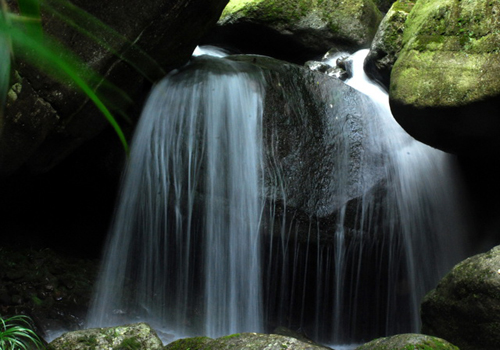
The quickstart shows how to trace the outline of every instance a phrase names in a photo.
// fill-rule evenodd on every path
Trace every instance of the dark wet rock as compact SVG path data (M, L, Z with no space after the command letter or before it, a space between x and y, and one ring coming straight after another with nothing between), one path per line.
M90 101L67 85L56 82L21 61L17 64L11 88L8 95L6 111L0 122L0 176L6 176L25 166L33 172L44 172L53 167L86 141L93 138L109 125L107 121ZM159 63L156 67L147 63L143 68L147 71L152 80L160 79L165 72L186 62L203 35L217 20L228 0L179 0L140 2L74 0L73 3L101 20L129 41L112 39L104 32L98 33L103 39L108 40L111 47L118 52L126 52L130 42L134 42ZM135 119L150 84L136 71L99 45L49 13L43 13L44 29L77 55L93 69L134 98L137 105L132 105L123 98L115 98L113 102ZM127 126L126 132L131 132L131 126Z
M456 265L440 282L437 287L426 295L421 306L422 332L444 338L459 346L461 350L497 350L500 343L500 245L489 251L469 258Z
M25 314L31 317L41 335L46 336L48 332L57 329L73 330L81 328L90 302L93 286L97 273L97 262L89 260L60 255L49 249L28 249L8 247L0 247L0 271L4 272L0 277L0 307L3 314L10 315ZM6 277L13 274L22 276L14 280ZM52 271L58 272L52 275Z

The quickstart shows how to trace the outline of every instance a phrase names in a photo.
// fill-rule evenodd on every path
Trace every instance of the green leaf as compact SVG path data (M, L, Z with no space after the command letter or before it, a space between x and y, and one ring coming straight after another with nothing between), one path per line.
M15 26L8 26L4 23L0 22L0 33L5 33L9 35L12 41L14 49L14 54L21 57L44 72L69 85L75 85L81 89L93 102L113 127L123 145L124 148L128 155L129 149L128 144L122 130L109 110L103 102L89 85L87 81L97 81L104 82L104 78L97 78L99 77L84 65L81 61L58 44L46 37L41 40L36 40L23 30L20 29Z
M6 32L0 31L0 116L5 107L5 103L7 94L9 88L9 84L11 56L11 52L10 37ZM5 8L1 7L0 10L0 27L4 26L6 25Z
M38 0L17 0L18 4L20 13L24 20L24 25L27 32L30 36L39 40L43 37L43 31L41 21L40 4Z

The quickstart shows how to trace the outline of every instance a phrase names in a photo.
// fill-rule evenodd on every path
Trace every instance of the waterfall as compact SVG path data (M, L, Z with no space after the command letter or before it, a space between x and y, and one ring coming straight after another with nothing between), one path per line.
M336 138L327 159L313 159L328 164L312 171L307 183L290 184L290 161L303 161L292 157L279 160L279 142L268 129L274 124L262 120L269 74L253 65L220 58L197 57L187 66L170 73L151 93L136 131L98 284L88 322L88 326L101 326L145 320L155 327L178 335L207 335L213 337L239 332L268 332L281 325L301 330L318 341L337 344L359 342L379 336L419 330L419 301L461 256L464 226L452 156L419 143L404 132L391 115L386 93L363 75L362 63L367 49L352 55L354 76L347 83L355 89L330 95L325 91L324 112L330 123L315 131L322 138ZM292 192L317 187L327 198L317 198L305 192L305 203L322 208L314 213L297 209ZM272 111L278 116L294 109L291 100L284 110ZM326 180L319 178L326 170L336 173ZM346 105L350 105L357 111L355 116ZM298 237L306 226L306 237Z
M172 329L178 334L203 334L214 337L242 331L262 331L262 306L260 289L259 226L262 209L262 185L260 180L262 171L261 131L263 82L259 71L241 63L204 58L193 59L188 71L181 69L172 73L156 86L147 103L133 140L132 152L126 172L94 303L90 314L89 325L103 326L130 320L145 320L162 329Z

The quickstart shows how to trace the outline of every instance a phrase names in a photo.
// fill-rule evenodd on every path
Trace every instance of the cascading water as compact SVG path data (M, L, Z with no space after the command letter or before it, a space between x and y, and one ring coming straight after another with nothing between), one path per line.
M155 88L144 111L133 141L133 149L122 189L118 210L115 217L110 240L89 324L102 326L121 322L123 317L147 320L159 328L175 330L177 334L205 334L213 337L240 331L262 331L259 254L259 225L262 208L262 193L260 179L262 170L261 147L261 123L263 88L262 76L258 70L242 64L200 58L191 64L189 73L179 71L171 74Z
M318 341L332 343L360 342L377 336L419 330L418 305L421 297L459 257L463 225L457 203L451 156L416 142L407 135L391 117L387 95L363 76L362 63L366 50L353 55L354 77L347 83L372 99L344 87L341 93L324 92L319 103L329 122L314 130L329 148L327 158L311 160L328 164L320 167L312 163L295 167L294 162L308 162L295 154L279 157L283 145L299 143L295 134L293 141L283 140L267 129L274 127L272 122L260 120L264 105L264 81L273 76L255 66L223 59L197 58L187 67L172 73L155 88L147 104L134 138L132 152L89 321L90 326L101 326L145 319L155 327L172 331L178 335L200 335L216 336L245 331L273 331L269 328L281 325L302 330ZM301 118L302 109L289 102L280 110L267 111L268 115L284 116L283 124L293 124L285 113L298 114L298 130L313 122ZM300 212L295 191L306 189L302 201L305 209ZM308 170L302 183L292 185L289 179ZM308 187L324 194L322 198L307 192ZM301 225L307 227L306 239L300 237ZM335 221L321 219L334 211ZM319 207L314 214L306 208ZM278 80L277 89L284 88ZM354 106L354 113L346 105Z

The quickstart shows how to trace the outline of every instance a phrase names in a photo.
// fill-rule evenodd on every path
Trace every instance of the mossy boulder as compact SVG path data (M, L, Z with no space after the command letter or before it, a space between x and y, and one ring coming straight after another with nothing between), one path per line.
M254 350L281 350L285 349L290 350L325 350L330 349L325 347L301 341L295 338L274 334L243 333L236 334L225 336L209 341L205 342L206 338L201 342L197 340L200 338L190 338L177 341L166 346L165 350ZM196 339L191 342L190 339Z
M444 338L459 346L461 350L497 350L500 343L500 245L487 252L471 257L455 266L440 282L437 287L426 295L421 306L422 332Z
M401 334L399 335L376 339L355 349L358 350L459 350L459 348L445 340L430 336L419 334Z
M106 328L98 328L75 331L66 333L52 341L49 345L49 350L163 350L163 344L153 329L147 323L139 323L135 324Z
M194 350L200 350L204 348L203 347L214 340L211 338L202 336L202 337L183 338L175 341L165 346L164 350L181 350L185 349Z
M403 37L403 32L405 27L405 23L409 13L413 7L415 1L407 0L398 0L392 6L384 17L372 42L369 53L365 60L364 65L365 72L371 78L378 81L389 91L390 76L392 68L397 59L402 47Z
M440 149L459 154L500 153L500 39L500 0L463 1L455 0L418 0L406 20L403 38L403 47L392 70L390 86L390 103L395 118L411 135L423 142Z
M383 16L372 0L353 0L349 1L323 0L232 0L226 7L218 23L218 28L213 34L211 39L214 43L225 44L238 48L247 53L265 54L277 58L302 63L306 60L323 54L333 47L345 49L351 51L368 47Z

